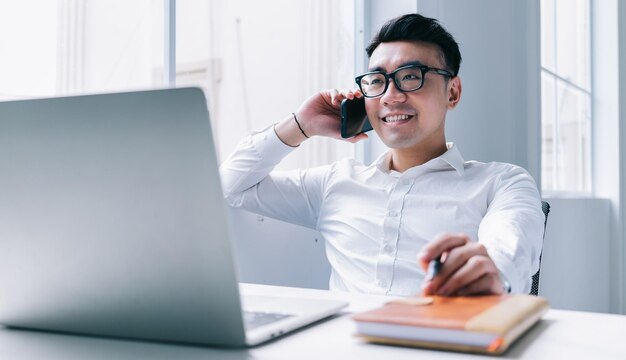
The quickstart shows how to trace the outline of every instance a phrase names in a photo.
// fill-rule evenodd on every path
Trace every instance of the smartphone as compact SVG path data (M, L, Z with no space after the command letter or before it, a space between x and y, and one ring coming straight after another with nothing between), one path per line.
M372 130L372 127L367 116L365 108L365 100L362 96L361 98L355 98L351 100L347 99L344 99L341 104L341 134L342 138L350 138L362 133Z

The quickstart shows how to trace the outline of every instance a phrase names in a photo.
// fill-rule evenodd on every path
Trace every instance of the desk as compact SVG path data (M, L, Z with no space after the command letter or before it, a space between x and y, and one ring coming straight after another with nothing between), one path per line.
M368 344L354 337L354 325L348 313L363 311L380 305L390 299L385 297L332 292L317 290L242 284L242 291L247 294L266 294L269 290L272 294L290 297L313 297L349 300L350 306L345 313L255 348L234 350L121 340L8 329L0 328L0 359L46 359L55 360L114 359L118 360L135 359L308 359L314 360L349 359L391 359L395 360L410 359L457 359L478 358L495 359L495 357ZM500 358L507 359L626 359L626 316L568 311L550 310L541 322L515 344Z

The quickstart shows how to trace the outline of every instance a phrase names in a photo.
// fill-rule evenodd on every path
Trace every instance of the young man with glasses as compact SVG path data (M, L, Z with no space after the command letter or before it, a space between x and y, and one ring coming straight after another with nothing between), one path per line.
M355 79L360 90L346 91L329 90L313 95L292 114L272 127L245 138L221 168L225 196L230 205L318 230L326 240L327 255L332 269L329 289L392 295L436 294L441 295L499 294L505 292L529 293L532 275L537 271L542 244L543 218L539 194L534 180L524 169L510 164L464 161L458 148L452 143L447 143L444 132L446 112L456 107L461 97L461 80L458 75L461 57L456 41L437 21L417 14L409 14L392 20L384 25L368 47L369 71ZM389 150L369 166L348 158L327 166L287 172L272 171L276 164L310 136L325 136L340 139L340 104L343 99L363 96L371 126ZM427 267L437 262L437 272L426 274ZM348 141L355 142L364 139L368 135L360 134Z

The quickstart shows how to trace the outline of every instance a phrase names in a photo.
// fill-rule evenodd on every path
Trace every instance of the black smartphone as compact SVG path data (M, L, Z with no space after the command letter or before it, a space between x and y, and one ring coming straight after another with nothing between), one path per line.
M362 133L372 130L372 127L367 116L365 108L365 100L362 96L361 98L355 98L351 100L347 99L344 99L341 104L341 134L342 138L350 138Z

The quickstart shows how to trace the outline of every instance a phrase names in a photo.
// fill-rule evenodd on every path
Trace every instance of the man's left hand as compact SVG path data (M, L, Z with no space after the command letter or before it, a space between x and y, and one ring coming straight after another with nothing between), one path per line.
M417 259L422 267L426 272L429 262L441 256L442 266L440 272L430 280L426 279L423 284L423 295L460 296L486 294L503 294L503 285L497 267L488 254L485 247L481 244L473 241L465 234L441 234L433 241L424 247Z

